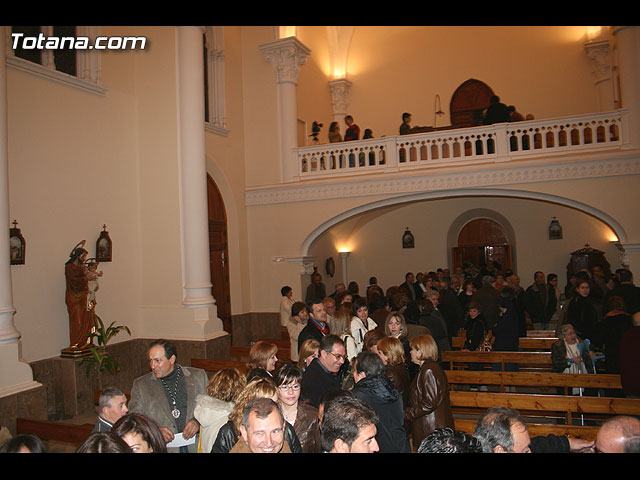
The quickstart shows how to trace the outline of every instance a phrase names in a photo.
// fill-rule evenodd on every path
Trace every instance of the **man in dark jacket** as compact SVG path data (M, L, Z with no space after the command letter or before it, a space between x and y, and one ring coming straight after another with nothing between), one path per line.
M628 314L632 315L640 310L640 287L635 286L634 283L632 272L626 269L620 269L618 272L619 280L619 284L612 290L607 293L607 298L614 296L618 296L623 298L626 308ZM606 301L605 303L605 309L606 307Z
M544 273L540 271L534 273L534 283L527 288L523 299L526 312L528 313L532 324L538 323L547 324L550 319L547 306L549 299L549 291L546 284L546 279Z
M355 358L353 375L356 383L351 392L375 411L379 417L379 421L376 425L377 429L376 440L382 453L411 453L410 447L404 427L404 420L402 396L392 382L384 376L385 366L378 355L370 352L362 352Z
M308 302L307 309L309 313L309 319L306 326L300 331L298 338L298 352L305 340L314 339L321 343L323 337L330 334L326 310L322 298L318 298Z
M337 390L341 389L342 383L340 378L337 374L344 362L346 357L346 353L344 342L338 337L334 335L328 335L323 337L320 343L319 357L313 360L303 374L301 388L302 386L301 396L317 409L325 394L333 390Z

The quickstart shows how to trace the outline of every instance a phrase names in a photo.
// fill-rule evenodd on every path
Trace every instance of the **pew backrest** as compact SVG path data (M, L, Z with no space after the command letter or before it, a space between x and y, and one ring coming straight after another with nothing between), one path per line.
M195 368L199 368L204 370L208 372L214 372L225 369L230 368L234 368L238 369L241 373L247 373L248 369L246 362L227 360L198 359L197 359L191 359L191 366Z
M519 337L519 348L526 350L534 350L541 351L550 350L552 344L558 340L557 338L549 337ZM454 348L462 348L466 340L466 337L457 336L459 337L453 337L451 346Z
M451 370L445 370L450 388L454 390L456 386L477 384L484 385L496 385L500 387L500 391L504 392L504 386L545 387L559 387L564 389L564 395L570 394L569 389L574 388L613 389L622 389L621 378L619 374L581 374L538 372L507 372L485 371Z
M503 371L505 363L517 364L521 370L524 369L535 371L551 371L552 367L551 352L499 352L495 351L489 352L457 351L442 351L442 361L451 363L452 369L463 368L470 362L474 363L493 364L500 364Z
M47 441L54 441L68 443L79 446L90 436L95 425L89 424L75 424L49 421L30 418L19 418L16 419L16 428L17 434L32 434L37 436L40 440Z

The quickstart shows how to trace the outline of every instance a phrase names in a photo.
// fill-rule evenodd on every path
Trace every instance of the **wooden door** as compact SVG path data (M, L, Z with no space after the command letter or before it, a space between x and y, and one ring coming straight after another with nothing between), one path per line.
M481 81L473 79L469 79L459 86L452 96L450 104L450 119L452 128L464 128L479 125L479 116L483 110L487 108L490 104L490 98L494 94L492 89L488 85Z
M466 263L471 263L477 266L491 262L496 261L500 263L503 270L512 270L513 263L511 247L502 227L498 222L487 218L479 218L469 222L463 227L458 236L458 246L452 249L452 257L453 269Z
M226 211L222 197L218 188L211 176L207 174L208 218L209 222L209 240L210 268L212 284L212 294L216 301L218 317L222 320L225 331L231 332L230 319L231 315L230 300L228 248Z

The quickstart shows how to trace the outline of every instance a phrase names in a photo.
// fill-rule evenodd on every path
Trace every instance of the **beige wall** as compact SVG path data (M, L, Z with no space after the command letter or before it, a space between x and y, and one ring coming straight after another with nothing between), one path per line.
M342 245L349 245L351 250L348 259L348 281L356 280L361 288L367 285L370 276L376 275L380 284L386 287L402 284L406 271L420 272L435 271L438 267L450 268L448 237L457 238L460 228L451 231L450 227L469 210L484 209L498 214L506 219L505 227L511 227L515 232L514 247L515 259L514 269L527 285L536 270L558 273L563 284L570 253L583 247L585 243L604 251L613 268L619 267L617 249L609 243L611 229L595 218L570 208L534 200L507 198L485 198L474 197L424 201L400 207L389 207L360 215L333 228L320 238L310 252L319 259L320 269L325 277L324 260L332 255L336 263L336 274L332 280L325 279L331 286L342 279L342 265L337 249ZM555 215L563 228L563 240L548 240L548 224ZM403 249L401 243L402 234L407 226L414 234L416 246L412 249ZM477 217L473 215L466 221Z
M375 137L397 135L402 113L406 111L413 113L413 125L433 125L436 93L440 95L444 116L437 119L437 126L450 125L449 105L455 89L470 78L486 82L506 104L514 104L522 114L532 113L536 118L556 117L599 111L597 87L592 76L592 66L584 51L586 26L468 26L460 27L438 26L356 26L348 56L348 78L352 83L350 112L361 129L372 128ZM301 117L310 124L313 120L324 121L327 127L331 114L319 109L311 112L311 106L326 94L329 77L310 81L304 65L298 95ZM323 49L315 60L316 40L322 37L317 30L325 27L298 27L300 39L312 49L310 64L319 63L318 74L328 71L328 59ZM321 138L325 144L328 140L326 128Z
M64 298L64 264L73 245L86 238L90 253L104 223L114 242L114 262L104 264L97 311L107 321L130 325L134 337L154 334L154 314L181 308L183 289L176 83L175 27L101 27L104 35L147 35L150 46L143 52L105 53L101 61L105 96L87 93L9 68L8 85L10 217L17 220L27 241L27 265L11 267L16 327L22 334L22 355L28 362L55 356L68 344L68 322ZM372 127L376 136L396 134L400 112L412 109L416 124L430 124L434 95L440 93L446 113L452 91L471 76L487 82L508 102L539 117L593 112L597 102L580 35L582 27L528 27L472 30L464 41L455 30L438 27L356 27L349 56L353 114L362 128ZM317 227L346 211L387 197L375 196L246 207L245 190L280 182L280 165L277 88L274 67L266 61L258 46L275 39L273 26L225 27L225 66L229 136L206 133L207 169L223 193L229 225L232 313L277 311L281 285L290 284L301 298L309 276L300 276L300 262L273 263L273 256L298 257L304 253L317 256L321 272L329 249L329 234L306 253L301 246ZM640 228L631 205L638 205L637 177L599 181L545 182L518 188L565 196L601 209L624 225L630 242L640 237ZM300 39L313 51L299 77L297 96L299 119L325 122L325 134L332 115L325 63L328 57L323 26L300 27ZM436 236L423 231L418 238L432 237L431 258L436 265L446 260L446 222L469 208L463 201L436 200L352 220L361 238L378 225L388 230L392 244L407 224L407 217L443 204L447 207L437 214L445 226ZM532 211L539 219L531 231L543 236L552 215L557 215L565 228L562 255L587 241L575 236L580 232L596 237L601 224L581 213L571 212L522 200L516 208L499 210L513 222L521 246L530 229L519 216ZM363 284L378 264L353 252L354 273ZM518 257L518 270L525 275L534 265ZM565 260L553 260L548 267L559 269ZM483 200L488 208L499 209L496 201ZM390 269L383 275L390 280L397 275ZM592 246L602 245L604 240L594 240ZM414 257L406 266L422 261Z
M253 283L264 288L253 288L252 309L276 311L279 299L277 292L282 285L292 285L296 298L302 298L310 278L292 264L272 262L274 256L293 257L306 254L315 258L314 263L322 273L329 292L342 280L342 269L338 250L345 245L353 252L348 259L348 279L365 286L370 275L377 275L383 286L396 282L409 270L428 270L447 266L451 238L457 238L458 231L450 231L451 225L469 210L486 209L496 212L507 220L515 233L516 270L526 282L537 269L560 274L565 273L570 253L587 244L604 251L613 269L620 267L617 248L609 242L614 239L613 225L631 242L640 235L635 206L638 201L638 176L547 182L511 186L495 189L496 198L479 197L451 198L401 204L393 203L404 196L366 196L327 200L254 206L248 208L248 220L261 234L249 238ZM558 217L564 232L563 240L548 241L548 226L554 216ZM409 227L416 237L417 249L401 250L400 240L405 227ZM336 275L330 279L325 272L325 261L330 256L335 257ZM338 224L334 219L351 209L358 213ZM303 250L313 232L317 234L308 251ZM637 256L631 255L631 268L638 264ZM316 233L322 225L332 225L323 233ZM508 198L505 191L515 191L514 198ZM455 191L457 197L465 196L465 190ZM371 206L394 205L376 209ZM629 199L620 203L619 198Z

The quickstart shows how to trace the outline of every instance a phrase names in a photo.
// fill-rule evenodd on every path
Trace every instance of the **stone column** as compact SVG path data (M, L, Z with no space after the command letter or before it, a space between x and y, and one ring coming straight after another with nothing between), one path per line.
M0 398L32 388L39 387L39 383L33 381L33 373L30 366L20 359L20 334L15 327L13 318L16 311L13 304L11 270L9 254L9 230L10 224L9 207L8 162L8 129L7 96L6 43L6 29L11 27L0 26L0 226L4 226L4 234L0 234L0 252L4 252L0 257Z
M638 49L640 46L640 27L636 26L613 26L612 30L616 43L620 84L620 93L621 107L628 110L628 127L627 131L629 138L623 140L625 144L630 148L640 148L640 90L637 88L640 83L640 59L638 56Z
M587 56L591 59L593 67L592 71L595 85L597 85L599 96L600 111L610 111L615 109L614 92L612 82L612 71L610 42L607 40L591 41L585 43L585 49Z
M211 292L211 280L209 258L208 212L204 117L204 77L202 28L195 26L177 27L178 64L179 131L181 179L184 279L184 297L183 304L187 306L210 306L216 304Z
M266 61L271 62L276 71L278 90L278 114L280 135L281 182L294 182L298 177L299 171L296 150L298 146L297 135L297 106L296 95L297 79L301 66L305 63L310 50L295 37L289 37L260 45Z
M350 103L350 96L351 82L343 78L330 81L329 83L332 99L333 117L334 121L338 121L341 125L344 129L344 118L347 114Z

